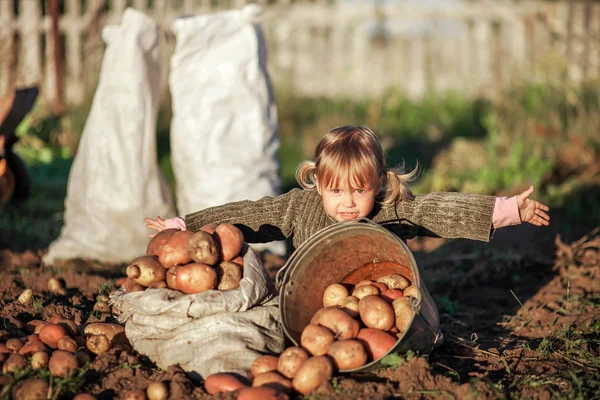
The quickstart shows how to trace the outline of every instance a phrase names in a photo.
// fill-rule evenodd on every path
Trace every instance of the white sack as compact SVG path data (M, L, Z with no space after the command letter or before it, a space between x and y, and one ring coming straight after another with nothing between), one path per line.
M173 24L172 29L176 37L176 47L171 59L169 82L172 99L173 118L171 124L172 165L177 184L176 193L179 216L214 206L245 199L254 200L267 196L274 196L281 193L278 156L279 136L276 107L266 64L266 44L259 22L260 7L252 3L242 9L178 19ZM286 251L283 243L271 244L271 251L281 255Z
M125 323L125 333L135 350L147 356L161 368L166 370L170 365L178 364L194 378L204 378L212 373L231 372L247 376L252 363L257 357L266 353L281 353L284 348L284 339L274 285L259 257L253 250L249 249L244 256L244 272L239 289L226 291L212 290L190 295L169 289L151 289L127 294L120 290L110 299L114 309L120 314L119 320Z
M156 149L156 123L158 108L160 72L159 57L159 27L152 19L130 8L124 12L121 25L107 26L103 31L103 38L107 44L98 85L69 176L63 227L59 238L53 242L43 260L49 265L57 259L67 259L79 257L91 258L112 262L127 262L144 253L148 242L144 217L171 216L175 215L171 194L158 168Z

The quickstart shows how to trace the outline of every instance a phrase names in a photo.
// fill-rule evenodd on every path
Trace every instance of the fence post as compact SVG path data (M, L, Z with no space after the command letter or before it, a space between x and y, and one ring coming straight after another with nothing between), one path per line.
M14 85L14 61L14 31L13 25L14 17L11 3L6 1L0 3L0 54L4 55L0 59L0 97L8 96Z
M28 87L42 84L41 74L41 51L39 31L41 16L40 4L36 1L25 1L20 3L19 28L21 35L21 39L19 53L19 64L17 73L16 84L20 87Z

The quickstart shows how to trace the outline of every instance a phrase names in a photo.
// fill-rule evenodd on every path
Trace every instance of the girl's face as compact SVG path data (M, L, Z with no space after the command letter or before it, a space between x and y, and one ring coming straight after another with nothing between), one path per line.
M347 184L341 185L326 188L322 188L317 184L318 193L322 196L324 208L327 214L337 221L345 221L368 216L372 210L374 205L375 199L380 189L377 185L371 185L367 187L351 187Z

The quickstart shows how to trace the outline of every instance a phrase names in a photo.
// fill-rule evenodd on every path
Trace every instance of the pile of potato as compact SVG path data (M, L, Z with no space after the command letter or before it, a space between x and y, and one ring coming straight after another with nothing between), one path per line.
M161 231L152 238L147 246L146 255L136 258L126 269L127 277L124 282L124 286L127 292L141 291L148 287L155 288L168 288L180 291L187 294L199 293L210 289L229 290L238 288L243 275L243 260L240 254L244 244L243 234L238 228L230 224L207 224L197 232L168 229Z
M390 274L373 281L367 280L359 282L355 285L333 284L326 288L323 298L324 308L318 310L301 334L301 347L288 347L280 356L264 355L255 360L251 368L252 380L251 387L236 376L226 373L219 373L208 376L203 384L209 394L239 390L238 399L246 399L287 398L287 394L293 391L306 395L331 378L334 372L358 368L385 355L396 343L398 339L408 328L413 317L413 312L410 303L410 297L420 298L420 292L408 279L398 274Z
M103 354L113 348L120 348L126 351L133 351L124 333L124 327L116 324L104 323L94 323L79 327L71 320L55 315L45 321L39 320L31 320L25 324L14 318L4 319L3 326L10 328L3 331L0 343L0 364L2 368L2 374L9 374L30 367L34 370L48 368L52 376L66 378L97 355ZM24 381L15 388L14 398L45 398L45 393L48 393L48 385L44 380L31 378ZM36 397L35 393L44 393L43 397Z

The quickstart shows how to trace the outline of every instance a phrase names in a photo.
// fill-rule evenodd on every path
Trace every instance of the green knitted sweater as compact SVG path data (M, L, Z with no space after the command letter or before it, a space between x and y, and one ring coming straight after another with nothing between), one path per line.
M204 225L210 223L232 223L242 230L245 240L250 243L264 243L278 240L291 239L293 247L297 248L314 234L324 228L336 223L324 210L321 197L316 190L293 189L287 193L276 197L265 197L256 201L245 200L205 209L185 216L186 229L197 231ZM404 240L419 236L430 236L448 238L461 238L488 241L491 233L495 197L483 195L446 192L438 192L425 195L418 195L412 200L404 200L393 206L383 207L377 202L368 218L385 227Z

